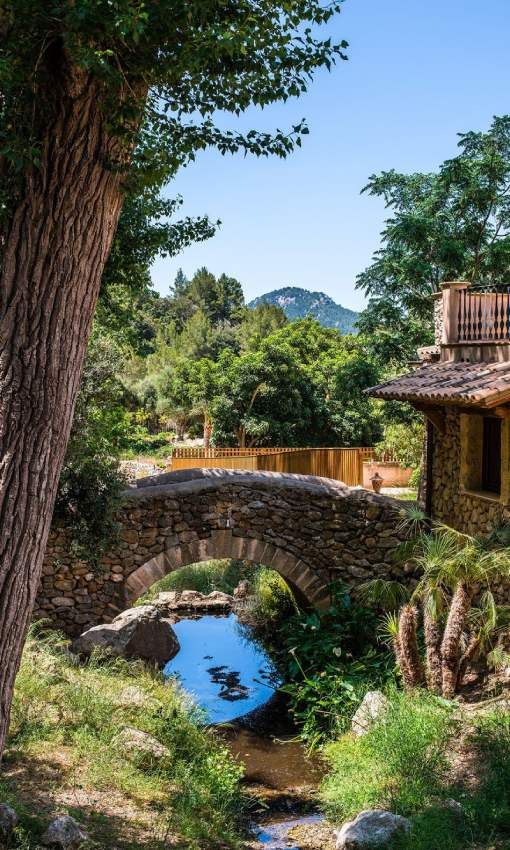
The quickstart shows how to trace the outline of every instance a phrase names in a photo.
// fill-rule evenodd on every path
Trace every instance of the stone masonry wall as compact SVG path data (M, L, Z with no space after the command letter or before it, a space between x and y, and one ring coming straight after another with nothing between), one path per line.
M434 429L434 439L432 503L432 514L433 518L468 534L488 534L500 519L508 519L510 515L508 509L495 498L486 497L463 492L460 479L461 471L461 448L460 411L453 409L445 409L445 430L443 434Z
M54 528L50 535L34 618L48 618L70 635L78 634L90 625L110 621L167 572L184 565L217 557L242 558L277 569L308 601L318 606L327 604L329 583L336 578L352 585L376 576L402 577L404 572L393 564L393 553L402 536L397 530L403 507L393 499L346 487L338 482L306 476L273 473L207 469L163 474L142 482L125 493L125 501L118 518L121 527L119 539L102 559L99 571L69 555L69 542L65 530Z

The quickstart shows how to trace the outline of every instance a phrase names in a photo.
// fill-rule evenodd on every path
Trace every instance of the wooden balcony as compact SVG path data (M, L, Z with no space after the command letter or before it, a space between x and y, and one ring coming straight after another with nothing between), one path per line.
M473 362L493 362L503 360L510 360L510 287L500 291L477 291L465 282L451 282L444 285L441 293L436 296L435 314L436 318L436 341L441 347L441 360L451 360Z

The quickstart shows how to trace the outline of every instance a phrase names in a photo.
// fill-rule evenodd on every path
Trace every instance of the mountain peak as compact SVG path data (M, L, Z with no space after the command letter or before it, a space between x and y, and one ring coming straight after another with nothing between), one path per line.
M359 314L338 304L328 295L322 292L312 291L300 287L288 286L262 295L251 301L248 306L254 307L261 303L270 303L281 307L290 321L312 316L322 325L326 327L336 328L340 333L344 334L356 332L354 326Z

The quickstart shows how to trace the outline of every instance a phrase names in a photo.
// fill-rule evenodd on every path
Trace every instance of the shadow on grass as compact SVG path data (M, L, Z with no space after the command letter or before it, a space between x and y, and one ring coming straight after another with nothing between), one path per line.
M0 771L0 801L14 807L19 817L19 826L8 847L26 850L39 850L41 836L52 819L59 814L68 814L77 820L91 839L90 846L120 850L134 850L141 847L156 850L172 847L176 850L190 846L178 842L162 828L157 805L144 805L143 809L127 796L110 790L91 790L80 786L79 776L69 763L65 750L57 750L46 757L40 756L29 758L20 755L11 749L6 752Z

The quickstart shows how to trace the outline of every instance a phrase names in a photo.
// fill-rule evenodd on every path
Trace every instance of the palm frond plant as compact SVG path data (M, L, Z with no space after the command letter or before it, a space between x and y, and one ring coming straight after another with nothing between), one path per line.
M397 581L380 578L376 578L361 584L357 589L356 594L362 603L368 606L376 606L383 609L386 612L393 612L410 599L410 590L402 583Z
M402 513L402 517L397 527L397 532L405 532L410 539L414 538L424 530L428 526L429 522L427 515L419 505L412 504L405 507Z
M502 631L510 625L510 608L495 605L493 589L499 582L510 577L510 549L497 544L494 539L482 540L437 523L427 532L423 531L413 540L407 541L400 547L399 558L411 564L419 577L418 584L409 599L405 598L404 589L398 583L375 580L361 587L362 596L393 614L386 621L394 631L398 621L398 633L393 634L392 643L405 687L412 688L426 684L429 690L451 700L458 691L469 666L476 658L483 658L489 663L504 664L504 654L498 644ZM418 637L420 623L423 627L424 657L420 651Z

